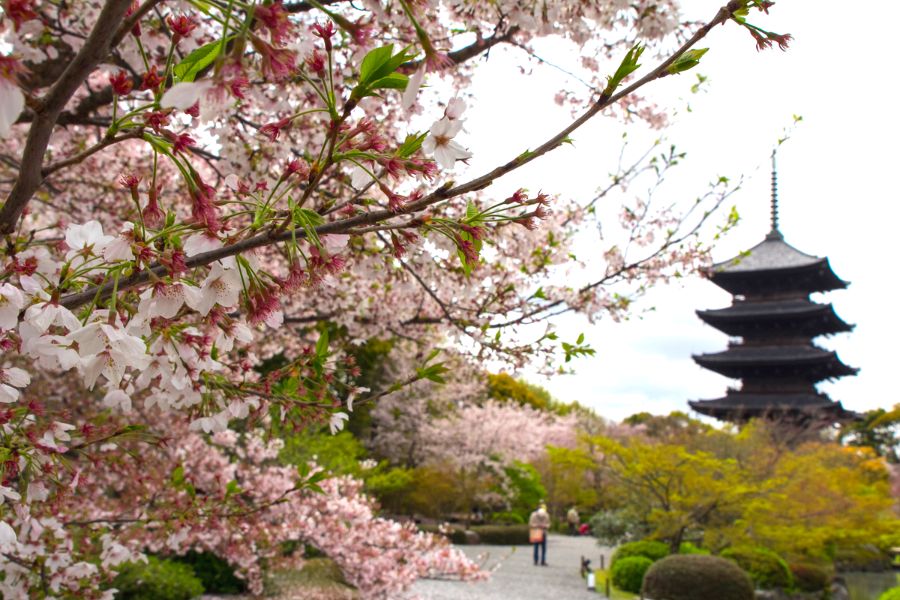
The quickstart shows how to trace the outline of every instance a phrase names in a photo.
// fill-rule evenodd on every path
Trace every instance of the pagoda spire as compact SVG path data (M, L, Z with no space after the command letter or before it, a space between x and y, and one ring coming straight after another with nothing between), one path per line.
M778 227L778 206L777 183L776 154L776 149L773 149L771 156L772 165L771 180L771 229L767 237L769 238L784 239Z

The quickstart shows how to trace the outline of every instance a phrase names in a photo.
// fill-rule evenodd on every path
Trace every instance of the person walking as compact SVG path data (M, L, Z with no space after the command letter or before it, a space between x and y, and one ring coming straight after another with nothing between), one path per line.
M566 518L570 535L578 535L578 526L580 521L580 517L576 507L573 506L568 512Z
M529 537L534 549L534 565L547 566L546 559L547 535L551 523L549 514L545 504L541 503L538 509L531 513L529 520Z

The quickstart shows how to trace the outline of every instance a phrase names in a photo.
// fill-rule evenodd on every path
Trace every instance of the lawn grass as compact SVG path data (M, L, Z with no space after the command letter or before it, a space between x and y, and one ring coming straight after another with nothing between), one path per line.
M595 581L597 593L605 594L606 586L606 581L610 576L609 569L595 569ZM634 600L639 599L640 595L620 590L612 586L610 581L610 600Z

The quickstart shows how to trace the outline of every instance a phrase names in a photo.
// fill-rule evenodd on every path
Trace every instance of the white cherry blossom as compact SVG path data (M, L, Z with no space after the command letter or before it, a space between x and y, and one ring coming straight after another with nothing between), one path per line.
M15 532L10 525L4 521L0 521L0 552L10 552L15 549L17 542L17 537Z
M209 417L203 417L196 419L190 423L189 428L192 431L202 431L206 433L212 433L226 431L231 412L227 409Z
M120 389L114 389L107 392L103 399L103 405L109 408L119 408L125 412L130 412L132 408L132 402L130 396L124 391Z
M132 242L134 238L133 229L133 223L126 222L120 234L109 242L102 251L103 258L108 262L114 262L127 260L129 261L134 259L134 255L132 249Z
M0 330L11 330L15 328L18 322L18 315L24 304L25 300L21 291L14 286L8 283L3 283L0 287Z
M105 248L114 238L103 233L102 225L97 220L91 220L83 224L70 224L67 228L65 234L65 241L70 250L66 255L66 259L73 262L74 266L79 266L85 262L82 254L89 253L99 257Z
M152 359L147 355L145 344L140 338L131 335L125 331L104 323L94 322L70 334L67 339L78 344L78 353L83 359L82 368L85 384L91 389L101 372L111 384L116 385L120 382L127 368L144 369Z
M433 123L429 135L422 144L422 149L427 153L433 156L437 163L444 169L452 169L457 160L464 160L469 158L473 155L452 138L458 134L462 127L462 121L445 117Z
M12 126L18 118L24 107L24 96L20 88L8 79L0 76L0 139L8 137Z
M195 298L184 298L188 305L205 317L216 303L223 307L231 307L237 305L242 285L240 275L237 269L226 269L222 264L217 262L213 266L209 274L203 283L199 295Z
M199 289L181 282L177 282L170 284L160 284L155 286L144 295L139 304L139 313L147 318L162 317L168 319L174 318L185 303L192 307L198 305L201 301Z
M465 101L458 97L454 97L449 101L444 113L447 118L451 120L458 120L467 107Z
M24 388L30 383L31 379L30 374L22 369L15 367L0 368L0 403L11 403L17 401L20 395L19 388Z
M163 108L171 107L182 110L188 109L203 98L209 90L211 86L211 81L203 81L199 82L181 82L174 85L165 92L160 100L160 106Z
M63 327L70 331L73 331L81 327L81 323L70 310L58 304L49 301L32 305L26 311L24 318L25 322L33 326L38 334L42 334L47 331L50 326L55 325Z
M330 432L334 435L340 431L344 428L344 422L349 419L349 415L347 413L340 411L331 414L329 425Z

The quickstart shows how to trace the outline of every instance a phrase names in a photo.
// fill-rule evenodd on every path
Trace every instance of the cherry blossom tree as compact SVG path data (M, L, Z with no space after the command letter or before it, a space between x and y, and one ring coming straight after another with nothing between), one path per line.
M238 451L220 443L232 426L243 432L326 423L338 430L356 402L371 402L417 381L440 381L448 368L431 352L387 389L364 392L352 384L359 369L333 333L336 326L350 343L382 334L465 349L476 358L502 358L517 364L548 353L556 336L529 337L528 326L572 309L593 317L626 312L629 297L612 291L613 283L640 288L702 265L708 256L695 235L732 188L719 181L685 214L658 207L647 198L633 198L620 213L628 244L607 248L601 266L582 286L552 284L578 266L568 251L575 235L587 226L592 207L525 190L494 198L487 187L559 147L584 123L600 114L660 121L659 111L643 98L650 83L694 67L707 49L697 47L713 27L729 23L748 31L761 49L790 40L748 22L751 10L768 12L771 1L731 0L704 23L682 23L673 1L580 3L366 1L228 2L3 0L0 51L0 236L0 345L4 353L0 367L0 549L6 596L95 593L114 565L163 548L215 548L258 583L258 563L286 533L259 525L280 517L282 494L298 496L297 513L312 505L318 524L281 519L293 532L356 558L366 543L349 535L330 545L316 530L343 501L360 522L394 531L392 546L414 565L385 584L336 557L352 581L371 597L395 592L429 569L426 557L439 554L452 572L475 574L432 539L376 518L351 481L316 482L312 474L288 474L265 466L267 451L256 433L247 433ZM563 93L561 100L584 103L579 116L547 140L479 175L458 183L453 174L472 154L461 126L470 102L463 91L476 59L502 43L532 54L534 39L556 34L595 51L586 94ZM624 166L598 200L644 172L659 176L671 163L651 164L648 159ZM161 473L135 472L126 457L148 451L160 452ZM419 111L436 117L428 131L410 130L408 116ZM439 99L426 82L450 80L461 93ZM233 549L256 527L263 533L242 551ZM72 529L95 525L102 530L85 537ZM101 499L115 489L115 507ZM259 368L278 356L276 368ZM579 341L566 351L586 351Z

